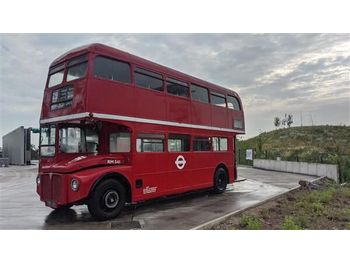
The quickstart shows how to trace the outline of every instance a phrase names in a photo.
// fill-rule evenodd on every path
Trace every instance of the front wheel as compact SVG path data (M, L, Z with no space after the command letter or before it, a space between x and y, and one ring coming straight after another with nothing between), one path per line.
M88 204L88 208L91 215L98 220L105 220L113 218L118 216L125 204L126 200L126 192L125 188L119 181L111 179L107 179L99 184L92 193L89 199Z
M228 178L226 170L223 168L219 168L215 171L214 178L214 192L220 194L218 193L223 193L226 189L228 181Z

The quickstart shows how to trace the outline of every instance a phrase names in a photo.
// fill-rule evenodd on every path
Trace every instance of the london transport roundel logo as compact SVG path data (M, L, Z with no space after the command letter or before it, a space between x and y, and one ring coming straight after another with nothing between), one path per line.
M185 166L186 162L185 158L181 155L179 155L176 159L175 163L178 169L183 169Z

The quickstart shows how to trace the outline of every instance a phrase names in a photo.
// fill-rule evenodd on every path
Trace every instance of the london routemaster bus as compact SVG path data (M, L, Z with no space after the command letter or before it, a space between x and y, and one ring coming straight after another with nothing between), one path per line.
M40 160L37 181L37 192L45 205L55 209L85 204L93 217L98 220L110 219L117 216L126 204L133 204L143 201L164 196L175 195L199 189L211 189L218 194L224 192L228 183L233 183L237 175L235 160L235 135L245 133L244 117L241 100L236 92L210 83L119 50L100 44L92 44L69 51L54 61L50 66L44 93L40 121Z

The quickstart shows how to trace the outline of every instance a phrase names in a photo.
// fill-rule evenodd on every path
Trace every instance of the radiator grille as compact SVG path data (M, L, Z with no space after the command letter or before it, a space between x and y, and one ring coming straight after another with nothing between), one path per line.
M62 178L60 175L52 174L50 179L50 175L46 174L41 177L42 193L42 198L46 201L52 201L56 202L60 200L61 196L62 188Z

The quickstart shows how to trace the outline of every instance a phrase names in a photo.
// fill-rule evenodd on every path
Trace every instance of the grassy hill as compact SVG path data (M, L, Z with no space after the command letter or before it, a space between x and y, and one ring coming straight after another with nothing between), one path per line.
M241 140L238 142L239 164L249 164L245 159L245 149L250 148L254 149L255 158L274 159L281 156L281 160L313 162L322 163L337 163L340 167L341 175L345 175L350 181L350 126L330 126L316 126L294 127L277 129L273 131L261 133L260 135L246 140Z

